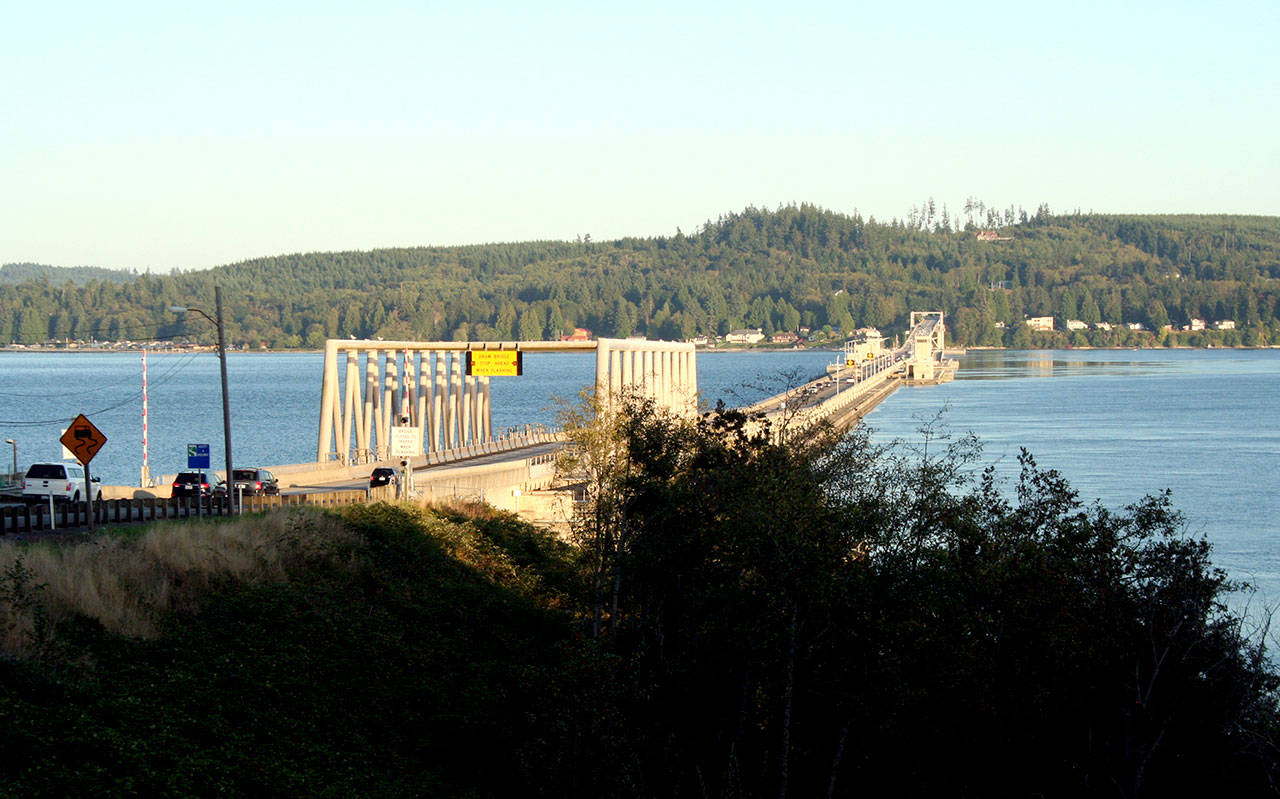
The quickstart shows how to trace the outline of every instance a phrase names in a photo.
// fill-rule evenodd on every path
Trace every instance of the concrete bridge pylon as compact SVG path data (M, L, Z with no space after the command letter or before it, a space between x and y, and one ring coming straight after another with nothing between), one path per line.
M393 428L416 428L416 454L445 453L492 442L490 377L465 374L467 351L561 352L566 351L596 351L596 395L611 398L627 393L638 394L675 413L685 415L697 413L696 351L692 343L620 339L579 342L474 342L331 340L326 341L316 462L354 464L390 459Z

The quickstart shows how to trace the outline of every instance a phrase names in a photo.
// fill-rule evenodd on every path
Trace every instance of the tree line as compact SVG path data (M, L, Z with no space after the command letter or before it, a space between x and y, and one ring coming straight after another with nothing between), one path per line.
M1147 497L1120 511L1083 503L1064 479L1023 451L1017 484L1001 485L991 468L977 471L978 441L950 434L941 418L925 422L915 445L873 446L866 432L795 430L722 408L698 419L671 419L642 401L602 411L589 396L563 420L575 449L565 466L582 479L584 499L575 532L587 569L583 629L618 661L619 698L610 715L627 744L614 754L615 779L644 787L629 796L1152 796L1198 793L1275 794L1278 673L1252 630L1223 606L1234 585L1211 563L1209 543L1188 536L1168 494Z
M200 320L179 320L165 310L171 305L211 305L213 285L224 287L228 334L234 343L252 348L317 348L328 338L454 340L526 340L554 338L581 326L600 336L687 339L753 326L767 332L807 330L838 340L860 326L902 330L911 310L944 310L953 342L963 346L1260 345L1280 342L1280 218L1234 216L1126 216L990 210L970 200L963 223L928 204L905 219L882 222L805 205L743 210L709 221L693 234L608 241L579 240L301 254L257 259L206 270L161 275L121 273L126 279L58 279L58 269L0 285L0 342L30 344L62 339L106 341L193 338L211 342L212 334ZM1029 315L1083 320L1086 330L1036 333L1021 323ZM1236 329L1177 333L1193 319L1233 321ZM1002 240L984 240L975 235L989 224Z

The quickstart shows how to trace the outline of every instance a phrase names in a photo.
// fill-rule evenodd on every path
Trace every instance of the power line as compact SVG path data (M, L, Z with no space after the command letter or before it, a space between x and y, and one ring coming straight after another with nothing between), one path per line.
M11 427L36 427L60 424L65 424L68 420L64 418L58 418L49 420L0 420L0 425ZM187 367L190 363L199 353L191 353L181 361L174 365L153 382L153 385L162 385L177 372ZM140 402L141 389L121 401L89 412L85 415L100 415L136 402ZM25 395L25 398L39 398L47 395Z

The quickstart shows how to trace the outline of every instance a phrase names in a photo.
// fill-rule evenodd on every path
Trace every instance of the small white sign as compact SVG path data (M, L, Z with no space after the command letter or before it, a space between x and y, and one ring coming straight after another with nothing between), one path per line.
M422 454L422 432L420 426L395 426L391 428L390 441L390 457L414 457Z

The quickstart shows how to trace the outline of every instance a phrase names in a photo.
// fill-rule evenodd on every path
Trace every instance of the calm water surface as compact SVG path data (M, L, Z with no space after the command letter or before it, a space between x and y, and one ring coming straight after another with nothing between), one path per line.
M1016 476L1019 447L1030 449L1041 467L1059 469L1084 498L1117 508L1168 487L1186 516L1190 532L1207 535L1215 544L1215 560L1234 576L1256 580L1265 601L1280 601L1280 502L1275 494L1280 466L1280 351L1098 351L980 352L963 357L957 381L943 386L901 389L866 418L879 440L914 439L921 423L943 408L952 433L975 432L984 442L984 458L1006 476ZM35 460L60 460L59 433L78 412L87 415L110 439L91 465L105 483L137 484L141 463L141 359L138 353L0 353L0 439L15 438L21 467ZM254 354L228 355L235 463L270 465L314 460L316 448L322 356L318 353ZM215 467L223 459L218 359L213 353L149 355L149 460L153 476L184 469L187 443L210 443ZM555 420L556 397L571 398L594 378L594 355L587 353L527 354L523 378L493 379L494 428ZM739 405L781 390L789 375L802 380L822 372L833 352L698 353L699 384L706 401ZM6 446L0 455L9 464L13 452Z
M1175 505L1185 513L1189 533L1206 535L1215 545L1214 561L1235 577L1254 581L1260 590L1253 604L1280 602L1280 477L1280 351L1210 350L979 352L963 357L956 382L941 386L900 390L866 418L882 439L907 437L944 405L952 434L973 431L984 442L984 460L1010 479L1017 476L1019 448L1031 450L1040 467L1060 470L1085 501L1097 500L1114 509L1169 488Z

